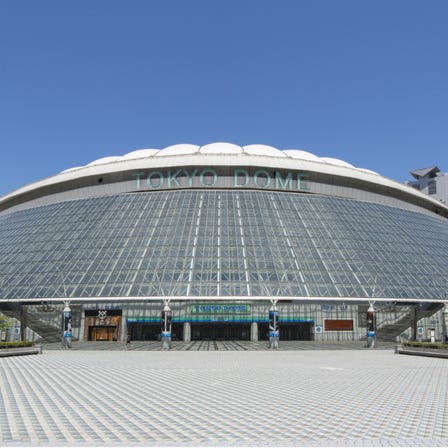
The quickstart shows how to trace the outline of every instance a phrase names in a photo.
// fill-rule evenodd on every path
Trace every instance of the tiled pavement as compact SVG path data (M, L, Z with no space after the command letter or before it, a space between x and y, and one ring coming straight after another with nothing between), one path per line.
M74 345L74 350L51 350L44 348L43 354L0 359L0 446L310 446L448 446L448 360L396 355L391 350L285 350L274 351L262 350L220 350L214 351L186 350L159 351L153 350L81 350Z
M255 351L268 350L268 341L260 341L256 342L244 341L219 341L206 340L189 342L175 341L172 342L172 350L179 351ZM161 341L134 341L129 345L124 343L103 341L99 342L73 342L72 350L113 350L162 351ZM300 350L366 350L366 341L342 342L326 342L304 341L280 341L279 351ZM395 346L395 343L380 342L376 349L392 350ZM44 344L44 350L61 350L61 343Z

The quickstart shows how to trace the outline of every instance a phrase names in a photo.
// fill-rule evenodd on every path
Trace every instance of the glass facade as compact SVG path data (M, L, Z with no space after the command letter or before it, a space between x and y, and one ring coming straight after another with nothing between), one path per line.
M446 298L448 266L448 220L441 217L374 203L308 194L266 191L193 189L187 190L141 192L67 201L22 210L0 216L0 295L5 299L47 298L178 297L230 298L235 297L302 297L355 298L378 297L419 299Z

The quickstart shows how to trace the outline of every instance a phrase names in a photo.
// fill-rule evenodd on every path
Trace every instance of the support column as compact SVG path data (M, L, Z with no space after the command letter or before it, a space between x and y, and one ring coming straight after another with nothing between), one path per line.
M269 311L269 348L278 349L279 345L279 329L278 324L279 314L276 306L277 300L271 300L272 305Z
M27 318L27 306L21 303L20 308L20 341L25 341L26 339Z
M252 322L251 324L250 335L250 339L253 343L254 342L258 341L258 324L257 322Z
M417 309L418 305L416 303L415 305L411 305L410 315L411 325L411 340L416 342L417 338Z
M367 312L367 317L366 321L367 325L367 347L370 348L374 348L376 343L376 318L374 306L374 302L371 302Z
M171 349L171 331L172 325L171 323L172 319L172 315L171 310L169 306L169 299L164 302L164 307L162 313L162 326L161 333L162 349L167 350Z
M126 312L122 312L121 321L121 330L120 339L118 339L122 342L126 342L127 344L128 338L128 330L127 313L127 309Z
M183 325L183 341L186 342L191 342L191 325L189 322L185 322Z
M62 335L63 347L67 348L71 348L72 344L72 315L69 301L65 301L65 306L63 310L62 321Z
M84 307L81 307L80 315L80 319L79 336L78 341L81 342L85 340L86 340L84 336L85 328L85 323L86 321L85 316L85 312Z

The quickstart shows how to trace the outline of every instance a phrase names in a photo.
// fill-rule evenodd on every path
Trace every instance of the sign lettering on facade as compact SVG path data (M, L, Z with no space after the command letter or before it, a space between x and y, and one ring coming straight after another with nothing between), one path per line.
M135 178L135 190L151 189L149 190L203 187L207 188L216 187L250 188L292 191L309 191L308 182L309 174L301 172L270 172L265 169L250 170L242 168L235 168L231 174L219 175L216 169L209 167L202 167L198 168L174 168L166 170L154 170L147 172L136 172L131 175Z

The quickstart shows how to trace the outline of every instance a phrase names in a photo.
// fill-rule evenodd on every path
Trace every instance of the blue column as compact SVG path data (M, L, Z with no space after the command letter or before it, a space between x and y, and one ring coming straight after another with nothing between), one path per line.
M278 311L276 307L276 301L272 301L272 305L269 311L269 348L278 349L279 343L279 327L278 325L279 315Z
M171 331L172 323L171 325L172 317L172 313L167 301L166 300L162 314L162 324L161 333L162 349L167 349L168 351L171 347Z
M375 347L376 339L376 319L375 310L372 302L370 305L367 312L367 317L366 321L367 325L367 347L369 348L373 348Z
M63 312L63 323L62 327L63 331L63 347L66 348L71 348L72 344L72 315L69 301L65 301L65 306Z

